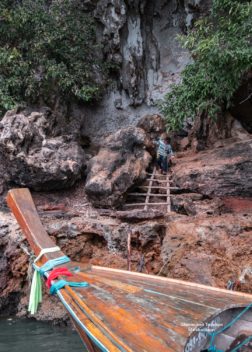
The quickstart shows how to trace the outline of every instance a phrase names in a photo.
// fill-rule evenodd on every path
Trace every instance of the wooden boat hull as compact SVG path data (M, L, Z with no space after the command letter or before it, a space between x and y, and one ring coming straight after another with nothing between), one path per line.
M66 286L56 293L67 310L88 351L93 352L102 351L115 352L119 351L136 352L181 352L200 351L209 343L209 336L198 329L202 323L207 324L216 322L221 317L221 324L228 320L229 313L224 314L228 310L244 307L252 302L252 295L220 289L178 280L95 266L89 266L74 262L64 263L74 274L68 281L88 282L90 287L82 288L73 288ZM56 246L45 231L38 216L30 194L26 188L9 191L7 201L36 255L40 253L41 249ZM62 252L44 254L39 264L40 265L51 259L61 256ZM251 328L252 335L252 322L250 322ZM194 327L197 331L192 331Z

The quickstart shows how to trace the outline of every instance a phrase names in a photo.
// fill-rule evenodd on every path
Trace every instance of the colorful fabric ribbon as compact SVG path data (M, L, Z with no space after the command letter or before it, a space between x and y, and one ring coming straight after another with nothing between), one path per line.
M58 258L51 260L50 260L40 267L35 264L44 254L51 253L58 251L60 251L60 247L51 247L53 248L48 248L42 249L40 253L34 261L34 262L33 266L35 270L34 271L31 288L29 302L28 310L32 315L36 313L38 308L39 303L43 302L42 301L42 287L41 276L42 276L48 271L52 269L56 266L63 264L70 261L70 259L66 256L62 256Z
M65 287L65 286L76 287L87 287L90 285L86 282L74 282L62 280L59 280L51 285L50 292L52 294L56 294L58 290L59 290Z

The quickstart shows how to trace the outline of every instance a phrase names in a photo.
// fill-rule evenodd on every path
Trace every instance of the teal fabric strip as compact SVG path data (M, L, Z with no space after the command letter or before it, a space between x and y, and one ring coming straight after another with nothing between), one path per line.
M33 265L36 271L38 271L42 277L45 273L46 272L51 270L56 266L64 264L68 262L70 262L70 258L66 256L62 256L48 261L43 265L40 267L34 264Z
M69 282L64 280L60 280L52 284L50 290L50 294L52 294L52 295L57 293L57 291L66 286L75 287L87 287L90 285L86 282L73 282L69 281Z

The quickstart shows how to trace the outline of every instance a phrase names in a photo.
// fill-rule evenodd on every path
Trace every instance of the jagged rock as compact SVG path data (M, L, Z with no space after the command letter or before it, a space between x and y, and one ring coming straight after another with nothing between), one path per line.
M181 151L188 149L190 145L189 138L187 137L185 137L181 139L179 143L179 150L183 150Z
M100 0L97 4L94 12L96 19L100 21L104 27L103 30L103 38L104 46L103 50L108 59L117 64L122 64L122 56L120 52L120 44L121 39L120 36L120 32L125 23L127 19L127 10L125 2L122 0Z
M243 127L241 123L237 120L227 111L224 116L219 116L216 121L209 117L204 114L198 115L194 123L193 127L189 133L188 141L194 150L195 151L200 151L205 149L214 147L218 147L222 144L223 146L225 139L233 138L234 142L252 138L250 133Z
M251 254L251 249L249 243L251 242L252 218L244 214L227 214L219 216L211 216L187 217L183 219L178 219L167 224L166 235L163 242L161 255L165 266L162 272L170 277L184 279L191 281L224 288L229 280L236 281L245 268L248 266L248 259Z
M17 224L13 220L10 214L0 211L0 249L1 247L0 256L0 314L15 314L17 310L17 305L20 298L20 287L23 287L26 279L27 262L27 258L26 254L20 251L21 239Z
M99 144L99 138L120 128L135 125L143 115L158 113L159 109L156 102L162 100L166 92L170 90L171 85L180 81L181 77L181 72L191 60L189 52L181 47L176 36L181 33L181 28L185 33L197 17L206 14L211 7L211 0L189 0L185 1L173 0L143 0L139 1L123 0L97 0L84 2L88 4L92 3L96 8L92 14L99 24L97 31L102 50L101 54L108 64L112 63L112 73L111 79L113 83L101 103L74 109L75 118L80 116L82 120L83 131Z
M204 199L203 195L195 193L184 194L183 193L179 195L173 195L171 201L172 199L172 209L177 212L186 215L201 215L205 214L212 215L219 215L225 208L224 204L221 200L217 198L213 199Z
M217 148L203 152L200 152L195 155L185 157L182 159L177 159L177 163L173 170L173 174L176 185L182 189L212 197L215 196L221 197L228 196L251 197L252 193L252 180L251 176L252 170L252 138L251 138L242 142L231 143L232 141L221 148Z
M142 210L136 209L128 211L120 211L112 212L114 211L104 209L98 213L102 216L108 216L113 217L129 222L140 222L144 220L150 220L164 217L164 213L160 211L152 209L153 210Z
M187 28L191 28L195 20L199 18L199 17L203 15L207 15L211 8L212 4L212 0L185 0L184 3L185 11L186 13L185 24Z
M236 213L241 212L248 213L252 213L252 198L250 197L243 198L237 197L223 197L222 200L224 206L227 211Z
M139 128L130 127L121 130L105 139L104 145L100 150L97 156L91 159L88 168L88 175L85 187L86 193L92 204L98 207L116 207L122 203L125 192L136 183L144 180L146 176L145 171L151 160L149 152L145 149L150 147L150 142L144 131Z
M248 75L244 77L243 82L240 87L234 95L233 100L233 107L231 108L231 112L233 116L239 120L244 128L251 134L252 132L252 72L251 70L246 74Z
M80 178L84 168L85 159L83 150L79 146L77 142L70 136L55 136L53 133L56 123L56 118L49 109L42 109L38 111L31 111L25 110L20 112L14 111L7 112L1 122L0 129L0 153L1 167L5 169L1 177L9 184L29 187L35 190L50 190L61 189L72 185Z
M141 128L148 134L151 139L157 139L160 135L161 133L165 132L166 128L165 127L165 122L163 118L159 115L158 114L154 114L152 115L146 115L142 117L139 121L137 125L137 127Z
M189 133L189 142L194 150L195 151L200 151L205 149L208 147L213 147L215 143L220 141L231 137L231 132L234 119L230 114L227 114L218 118L218 122L209 117L205 114L200 114L195 119L193 127Z

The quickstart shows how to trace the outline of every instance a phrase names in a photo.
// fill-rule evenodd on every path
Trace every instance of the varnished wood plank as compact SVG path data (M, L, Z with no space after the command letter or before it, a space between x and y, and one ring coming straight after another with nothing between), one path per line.
M252 295L244 292L232 291L215 287L209 286L204 285L187 281L181 281L183 280L169 278L145 274L131 271L132 272L127 272L129 277L134 277L140 280L148 280L156 282L158 284L162 282L168 285L173 283L178 284L185 288L190 287L196 290L197 289L203 290L203 292L214 291L218 296L218 293L223 293L227 297L238 297L248 301L249 303L252 299ZM116 276L124 276L123 274L125 271L118 269L101 267L97 266L92 266L91 270L95 273L112 273Z
M99 327L95 325L95 323L90 320L81 310L77 303L76 302L73 298L71 294L68 293L66 289L62 289L61 288L60 293L63 297L64 300L76 315L81 322L86 328L90 334L89 336L93 335L98 341L100 341L103 346L106 347L109 352L119 352L120 348L116 346L115 345L109 338L109 337L104 334ZM125 351L130 352L134 352L129 348Z
M84 301L88 302L89 306L94 308L98 311L103 313L101 314L106 317L106 321L111 330L118 331L123 340L127 341L129 346L131 346L134 351L142 351L144 350L149 352L156 351L164 352L173 351L178 351L180 348L179 344L172 340L168 332L161 331L157 324L152 324L150 319L147 319L146 315L140 310L134 311L133 314L129 313L127 305L125 308L120 307L115 300L110 301L109 299L105 302L101 300L99 294L96 296L93 291L92 294L87 290L80 290L76 289L77 291L81 291ZM135 318L137 313L137 319Z
M105 292L105 299L109 293L112 298L119 297L118 300L124 302L128 301L128 304L130 311L134 306L136 310L138 305L144 307L144 301L146 305L146 310L151 315L158 311L159 313L159 321L165 318L168 312L168 321L172 323L175 315L180 322L180 326L183 321L187 321L187 317L193 321L194 321L208 317L216 311L216 308L204 306L204 307L196 305L188 305L185 300L179 305L176 299L171 298L170 300L165 297L158 297L151 293L133 286L126 285L125 289L122 284L118 285L111 284L113 280L108 280L98 277L95 279L82 273L78 274L82 276L82 280L89 280L90 284L100 291L99 295L100 299L103 299L103 292ZM125 292L129 293L126 297ZM172 320L169 320L171 316Z
M91 310L85 302L79 298L79 297L73 289L67 286L65 289L68 293L70 297L72 297L75 302L79 305L80 309L83 309L88 316L91 321L98 327L104 331L105 331L107 335L111 337L117 344L119 346L127 351L128 351L132 352L126 344L116 335L110 330L108 328L97 316L95 312L97 312L95 310Z
M189 287L182 286L177 284L158 283L154 281L149 281L151 280L145 282L141 280L134 278L128 279L130 278L121 279L123 278L116 278L122 282L126 282L131 285L136 285L146 291L155 292L161 296L169 296L171 300L173 299L177 300L177 304L178 306L180 301L185 301L189 303L202 306L202 305L214 306L217 308L225 303L228 299L226 295L221 298L211 291L210 292L206 291L202 292L202 291L195 290Z
M113 306L117 305L121 308L126 306L128 314L131 314L134 320L136 310L138 313L138 317L140 316L140 312L144 317L147 310L152 320L159 321L159 325L165 329L169 329L170 333L174 335L177 331L176 339L178 339L182 336L188 336L188 332L187 329L179 324L178 325L174 324L174 310L167 308L161 306L159 310L163 315L162 317L155 309L155 307L151 305L157 303L159 304L161 302L151 302L150 308L146 310L147 307L141 306L137 298L143 297L140 291L138 297L132 294L135 290L129 289L131 290L126 290L132 293L128 296L123 295L124 291L118 292L114 287L106 287L106 281L101 278L101 282L94 280L90 280L89 276L82 273L81 276L80 281L89 279L91 287L88 293L86 289L77 289L83 296L83 302L90 302L90 297L87 296L90 295L93 297L96 296L107 305L109 300L113 301ZM107 320L107 316L102 313L103 319L105 321ZM128 326L129 334L132 327ZM95 307L91 307L95 312ZM100 315L102 311L104 310L100 310ZM133 300L135 296L136 300ZM80 273L77 274L80 276Z
M76 330L80 336L86 349L90 352L100 352L100 349L92 343L92 342L88 337L83 331L81 328L74 319L70 316L72 322Z
M49 248L57 246L48 235L45 230L40 220L36 209L29 191L26 187L21 189L14 189L9 191L7 197L7 201L8 205L12 211L16 218L20 226L28 240L35 254L38 255L43 248ZM56 258L65 254L62 252L57 252L48 254L49 259ZM41 257L41 262L45 262L45 258Z

